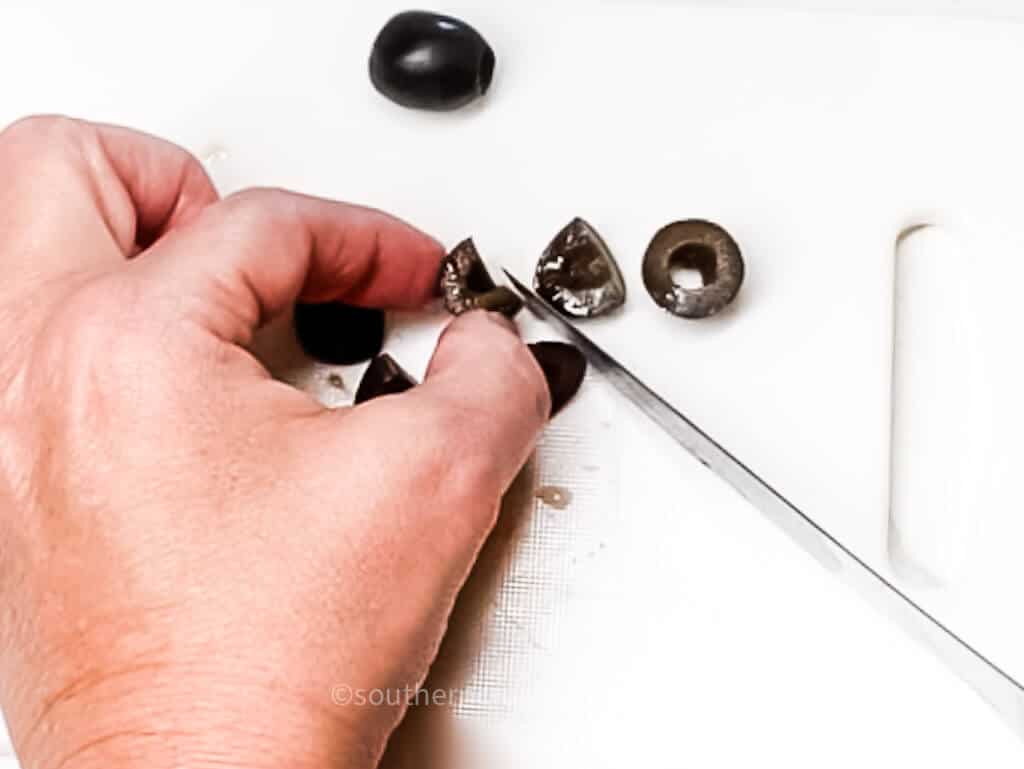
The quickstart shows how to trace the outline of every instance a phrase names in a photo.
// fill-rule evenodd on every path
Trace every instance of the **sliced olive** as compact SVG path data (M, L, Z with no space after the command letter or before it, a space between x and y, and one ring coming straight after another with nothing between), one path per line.
M582 219L576 218L557 234L539 260L534 277L534 287L538 294L565 315L578 318L589 318L605 314L621 306L626 300L626 287L620 270L605 242L592 226Z
M335 365L347 365L368 360L379 353L383 344L385 325L385 313L377 309L356 307L339 302L317 304L296 304L294 318L296 335L302 347L309 356L322 362Z
M643 265L643 279L648 292L658 305L681 317L697 319L714 315L731 303L739 291L744 278L745 266L739 247L732 237L722 227L709 221L694 219L669 224L657 233L648 248ZM677 269L686 269L699 271L703 285L698 288L686 288L675 282L672 271Z
M585 358L578 348L570 344L550 341L529 344L529 348L540 366L548 383L552 403L551 416L557 414L577 393L585 376L587 365Z
M496 285L490 276L472 240L468 238L456 246L443 260L440 275L440 288L446 308L455 316L474 309L482 309L499 312L512 319L522 308L523 303L520 297L508 288Z
M370 78L376 89L386 97L403 106L427 110L444 111L460 108L486 93L491 84L496 61L493 49L473 27L456 18L422 11L408 11L393 17L380 31L373 46L369 64Z
M408 390L415 386L416 382L388 353L382 353L372 361L362 377L354 399L356 405L382 396L399 394Z

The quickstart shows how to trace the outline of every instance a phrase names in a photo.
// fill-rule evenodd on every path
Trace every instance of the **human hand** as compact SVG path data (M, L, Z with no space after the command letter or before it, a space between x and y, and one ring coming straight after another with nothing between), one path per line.
M509 321L477 311L454 320L442 336L423 384L404 394L333 412L271 377L245 349L255 329L299 300L416 308L433 293L442 250L434 240L379 212L278 191L252 189L220 201L202 168L186 151L143 134L59 118L33 118L0 133L0 328L0 664L0 697L19 756L27 769L214 767L361 767L374 765L403 707L339 707L331 702L332 686L399 691L419 685L433 659L455 597L495 519L499 500L530 452L551 407L543 375Z

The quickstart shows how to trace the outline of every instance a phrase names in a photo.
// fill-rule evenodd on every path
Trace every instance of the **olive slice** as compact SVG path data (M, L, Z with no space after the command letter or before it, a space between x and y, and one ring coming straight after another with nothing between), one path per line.
M585 375L587 366L586 360L581 351L573 345L561 342L548 341L529 344L529 349L540 366L548 383L552 403L551 417L560 412L579 390Z
M499 312L512 319L522 309L523 303L520 297L508 288L496 285L487 270L471 238L467 239L457 245L442 261L440 276L440 289L447 310L455 316L474 309L481 309Z
M307 355L321 362L336 365L347 365L368 360L379 353L383 345L385 325L385 313L377 309L357 307L338 302L315 304L296 304L294 316L294 325L297 338Z
M744 278L745 266L739 247L729 233L717 224L704 220L692 219L669 224L657 232L649 246L643 264L643 277L646 288L656 303L676 315L697 320L714 315L731 303L739 291ZM687 288L677 284L671 272L676 268L695 269L700 273L703 285L698 288Z
M388 395L399 394L408 390L415 386L416 382L388 353L382 353L375 358L364 373L355 395L354 403L359 404L380 397Z
M621 306L626 300L626 287L620 270L605 242L592 226L580 218L575 218L556 235L539 260L534 277L534 287L538 294L565 315L577 318L588 318L603 315Z
M373 45L369 63L369 74L374 87L383 95L402 106L435 111L456 110L486 93L491 84L496 61L493 49L473 27L456 18L422 11L408 11L393 17L380 31Z

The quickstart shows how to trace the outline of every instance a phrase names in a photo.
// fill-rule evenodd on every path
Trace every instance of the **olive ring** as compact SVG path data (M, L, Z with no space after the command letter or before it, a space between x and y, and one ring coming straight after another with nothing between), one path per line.
M669 224L658 231L648 247L643 264L643 279L648 292L658 305L678 316L693 319L705 318L718 313L733 301L743 282L745 271L744 261L737 243L721 226L705 220L693 219ZM671 272L677 268L694 269L700 273L703 284L700 288L686 288L675 281Z

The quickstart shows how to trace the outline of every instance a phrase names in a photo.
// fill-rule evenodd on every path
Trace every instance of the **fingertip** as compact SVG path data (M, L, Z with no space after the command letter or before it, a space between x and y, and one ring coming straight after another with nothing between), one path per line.
M416 266L415 273L415 289L410 292L407 306L411 308L421 307L440 295L440 285L439 276L446 251L441 242L423 231L410 225L405 224L412 231L412 236L417 242L410 262Z

